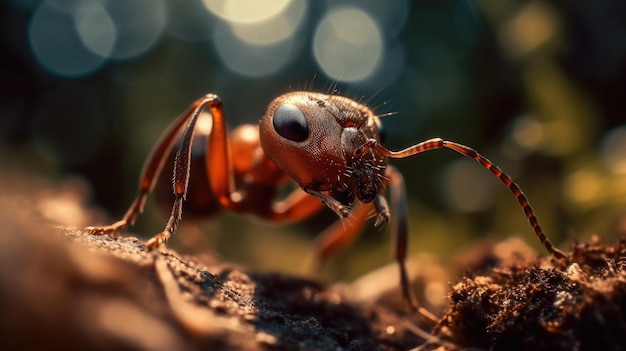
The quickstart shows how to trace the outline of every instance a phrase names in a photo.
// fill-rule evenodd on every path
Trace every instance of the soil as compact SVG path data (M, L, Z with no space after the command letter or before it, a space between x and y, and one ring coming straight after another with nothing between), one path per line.
M595 237L588 243L576 243L568 254L568 261L534 257L520 254L518 243L505 243L498 248L497 255L492 250L477 258L477 265L469 266L464 277L454 284L450 293L450 305L435 328L434 334L463 348L497 350L626 350L626 240L622 239L611 245L604 245Z
M484 244L468 252L462 261L465 273L450 284L449 299L443 312L433 311L439 318L434 324L409 310L396 298L354 298L369 296L358 289L378 284L378 275L371 275L369 285L360 283L327 286L310 279L278 273L259 273L216 258L210 259L181 255L171 250L147 251L143 241L129 236L118 238L82 234L79 230L56 226L41 215L41 202L3 196L0 200L0 220L3 224L0 236L0 350L40 349L53 350L442 350L626 350L626 239L605 245L597 238L585 243L572 244L566 261L547 257L541 258L520 240L512 239L493 245ZM74 219L84 213L87 221L94 221L94 214L78 205ZM401 296L396 288L390 296Z
M4 218L7 225L0 240L0 350L45 349L50 350L299 350L407 350L424 341L408 329L413 327L407 318L375 304L353 304L315 281L276 273L252 273L233 264L217 262L207 265L169 250L154 252L147 251L143 241L131 237L119 238L85 235L75 230L26 225Z

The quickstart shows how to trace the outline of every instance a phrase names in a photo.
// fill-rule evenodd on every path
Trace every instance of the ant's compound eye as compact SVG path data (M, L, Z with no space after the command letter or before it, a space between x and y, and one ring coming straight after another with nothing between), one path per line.
M285 138L295 142L302 142L308 137L309 129L307 121L299 108L291 104L286 104L279 107L275 112L273 118L273 124L274 128L278 134Z

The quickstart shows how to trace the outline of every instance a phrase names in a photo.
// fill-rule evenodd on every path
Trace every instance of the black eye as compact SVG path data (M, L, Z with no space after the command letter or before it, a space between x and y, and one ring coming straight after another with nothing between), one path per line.
M275 112L273 118L273 126L277 133L283 137L292 141L298 142L302 142L308 137L309 129L307 121L299 108L294 105L286 104L279 107Z

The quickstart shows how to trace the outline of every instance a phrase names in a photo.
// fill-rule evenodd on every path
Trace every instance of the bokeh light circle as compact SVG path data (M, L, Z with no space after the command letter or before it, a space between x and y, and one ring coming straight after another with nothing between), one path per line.
M288 7L271 19L253 23L230 23L233 33L241 40L252 44L267 45L276 43L287 39L293 36L300 25L303 19L307 9L305 0L292 0Z
M204 4L212 13L226 21L232 23L254 23L268 20L276 16L285 10L291 2L291 0L266 0L262 1L254 0L238 0L234 1L222 0L204 0Z
M448 204L455 212L477 212L483 210L494 203L494 182L484 172L484 170L477 166L475 161L468 159L461 159L456 161L448 168L445 180L444 194Z
M104 64L105 58L90 51L84 46L75 29L74 19L71 14L58 11L44 3L36 9L30 22L28 30L28 38L35 57L43 68L53 74L65 77L78 77L90 74L97 70Z
M135 57L148 51L160 38L167 21L167 11L164 0L135 0L104 2L97 0L64 1L48 0L41 3L34 12L28 27L28 39L35 57L43 68L53 74L65 77L80 77L96 72L109 58L124 59Z
M251 77L260 77L272 74L281 70L293 58L295 45L293 38L270 45L257 45L241 41L233 32L228 24L219 24L215 30L214 35L214 45L224 65L234 72L241 75Z
M113 21L108 12L99 2L93 1L86 1L79 5L74 14L74 20L77 32L84 46L92 52L103 57L110 57L115 44L117 32Z
M115 46L111 56L117 59L126 59L138 56L149 50L160 38L165 28L167 21L167 9L164 0L127 0L123 1L118 1L106 2L106 8L115 25L117 33L117 38Z
M314 34L313 43L313 52L315 59L325 74L334 79L342 81L354 82L366 79L374 73L383 56L383 40L380 28L370 15L357 7L339 7L330 10L318 24Z

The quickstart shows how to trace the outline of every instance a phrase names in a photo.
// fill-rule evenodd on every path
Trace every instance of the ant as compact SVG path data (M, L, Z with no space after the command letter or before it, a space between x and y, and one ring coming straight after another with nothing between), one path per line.
M373 210L375 218L374 227L390 222L391 212L385 196L388 185L393 208L396 212L392 227L392 233L395 243L395 258L399 266L401 287L404 298L412 308L420 310L410 288L405 263L408 233L405 184L402 175L392 166L387 164L387 158L403 158L434 149L447 148L474 159L501 180L516 197L538 238L548 251L557 258L566 258L565 254L553 246L542 230L526 197L518 185L496 165L470 147L440 138L429 139L397 152L386 149L381 143L380 118L364 105L345 97L312 92L290 92L275 98L269 105L258 125L243 125L227 133L223 104L216 94L208 94L198 99L174 121L161 138L146 161L140 177L139 193L121 220L108 226L86 227L83 232L101 235L116 235L132 225L144 206L148 195L153 189L175 142L179 142L174 161L173 184L174 199L171 214L164 229L146 242L147 249L153 250L166 243L178 226L189 187L192 163L192 143L198 118L207 108L211 115L212 127L205 140L204 179L198 179L192 184L201 184L201 195L213 199L196 202L205 206L221 207L230 211L252 213L266 219L280 221L293 221L308 218L326 206L336 213L341 219L318 237L315 249L316 256L320 261L345 246L355 238ZM281 199L276 198L281 187L288 182L291 177L300 187ZM352 225L344 225L343 220L352 220Z

